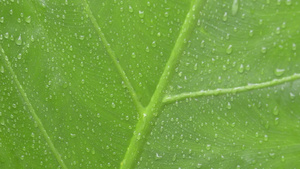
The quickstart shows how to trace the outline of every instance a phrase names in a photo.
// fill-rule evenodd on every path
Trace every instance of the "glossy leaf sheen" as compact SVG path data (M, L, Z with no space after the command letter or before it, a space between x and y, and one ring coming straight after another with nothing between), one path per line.
M225 1L209 0L122 1L112 0L52 1L0 0L0 168L208 168L298 168L300 155L300 59L299 55L300 37L299 20L300 2L296 0L273 1L269 0L248 1L240 0Z

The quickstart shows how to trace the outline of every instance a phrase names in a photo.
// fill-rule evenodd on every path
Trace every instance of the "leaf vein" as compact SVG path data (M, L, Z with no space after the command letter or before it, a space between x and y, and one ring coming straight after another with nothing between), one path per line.
M125 83L125 84L129 90L135 105L140 114L141 114L144 109L144 108L140 102L136 93L125 72L121 66L119 62L116 57L115 53L110 46L110 45L101 29L96 20L91 10L87 1L85 0L84 0L85 8L85 10L89 17L97 33L106 49L114 64L121 76Z
M32 115L45 139L53 153L56 158L58 162L61 166L62 168L66 169L68 168L65 164L60 154L57 149L56 149L47 132L43 125L42 121L40 119L36 113L29 99L28 98L26 93L19 81L11 65L11 63L6 55L4 50L0 44L0 49L3 56L5 61L5 64L11 75L23 99L29 110Z
M185 41L190 35L193 30L195 23L195 16L199 11L205 1L206 0L195 0L191 2L191 7L187 14L183 24L181 27L179 35L171 52L169 59L166 64L164 70L156 87L156 89L148 105L137 123L134 133L132 137L126 153L122 162L121 163L120 168L123 169L133 168L136 164L144 146L147 138L152 129L153 125L152 125L158 115L159 109L163 106L162 101L165 94L165 89L173 73L174 73L177 62L180 57L183 50L186 44Z
M274 79L270 81L259 83L247 84L249 85L235 87L231 88L220 88L213 90L203 90L192 92L185 92L180 94L174 95L172 95L164 97L163 102L165 103L169 103L181 100L188 98L203 96L217 95L234 93L241 92L269 87L271 86L275 86L283 83L295 80L300 79L300 74L298 73L296 73L290 76L284 77L280 79Z

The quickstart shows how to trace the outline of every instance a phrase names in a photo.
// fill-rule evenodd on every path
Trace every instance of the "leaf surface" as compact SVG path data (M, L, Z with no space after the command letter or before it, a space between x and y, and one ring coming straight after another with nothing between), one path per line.
M299 168L300 148L300 104L300 66L299 52L300 38L299 32L300 6L299 1L244 1L240 0L226 1L209 0L121 1L102 0L98 1L18 1L0 0L0 168L179 168Z

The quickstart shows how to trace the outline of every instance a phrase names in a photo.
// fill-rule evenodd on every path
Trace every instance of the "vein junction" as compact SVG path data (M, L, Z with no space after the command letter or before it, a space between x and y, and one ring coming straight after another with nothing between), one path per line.
M137 124L124 158L120 165L121 169L127 169L134 168L141 154L147 138L152 129L152 125L155 121L155 120L158 115L159 109L163 106L162 101L165 94L165 89L167 86L170 78L176 67L178 59L179 59L186 44L185 41L189 38L194 27L196 21L195 20L197 14L198 16L201 7L202 7L205 0L193 0L191 4L191 8L187 14L184 22L181 28L179 35L173 48L169 59L162 74L158 83L155 91L151 98L151 99L148 105L145 109Z
M180 93L182 94L168 96L164 97L163 102L165 103L169 103L181 100L188 98L190 98L202 96L217 95L224 94L242 92L257 89L273 86L281 84L287 82L295 80L300 79L300 74L298 73L296 73L292 75L287 77L284 77L280 79L274 79L270 81L260 83L248 84L248 85L231 88L220 88L213 90L203 90L192 92Z

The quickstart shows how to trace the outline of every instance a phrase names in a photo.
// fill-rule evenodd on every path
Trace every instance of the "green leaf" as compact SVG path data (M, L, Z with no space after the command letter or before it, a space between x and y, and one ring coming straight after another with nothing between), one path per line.
M69 1L31 0L0 0L0 168L196 168L298 168L300 155L300 59L299 55L300 35L300 2L296 0L275 1L265 0L252 1L236 0L229 1L205 0L126 1L108 0L97 1L79 0Z

